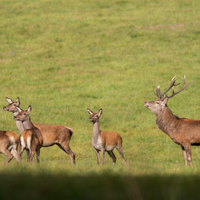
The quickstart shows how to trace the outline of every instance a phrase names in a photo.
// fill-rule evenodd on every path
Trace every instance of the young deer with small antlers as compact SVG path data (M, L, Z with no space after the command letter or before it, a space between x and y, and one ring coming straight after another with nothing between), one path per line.
M61 125L48 125L44 124L32 123L41 131L43 138L43 146L41 147L47 147L51 146L55 144L59 146L63 151L69 155L71 159L73 164L75 164L75 153L70 149L69 145L71 137L72 137L73 131L71 128ZM14 116L18 113L18 109L17 109L20 105L20 100L18 96L16 103L10 99L6 97L6 99L9 104L3 108L6 111L13 112ZM16 121L16 124L20 134L22 133L24 129L23 125L21 121Z
M30 119L29 115L32 109L30 105L26 111L19 108L18 109L19 112L18 113L14 118L15 121L21 121L23 124L25 130L20 134L19 141L19 147L20 157L21 157L24 150L24 149L28 149L29 153L28 159L26 159L30 162L32 162L34 156L36 151L37 157L37 161L39 164L40 148L42 147L43 143L43 137L40 130L36 127L33 124Z
M193 84L193 82L190 84L186 85L185 82L185 76L183 79L183 85L181 89L176 92L174 92L174 86L176 86L179 84L175 84L176 79L176 75L172 80L170 85L168 89L164 92L163 93L160 91L160 87L158 86L155 93L158 98L156 101L144 102L144 106L150 109L156 116L157 117L156 122L158 128L165 133L177 144L181 146L185 163L185 166L187 166L187 162L188 160L191 167L192 165L191 145L200 145L200 120L196 120L183 118L180 118L174 115L171 110L167 107L167 103L168 99L173 97L177 94L181 92L185 88ZM166 94L172 87L172 94L171 96L167 96L167 94Z
M17 151L18 143L18 136L15 132L9 131L0 131L0 153L1 153L7 156L7 161L4 163L7 164L11 161L14 156L18 163L21 161L21 159Z
M114 148L116 148L122 157L124 162L126 163L126 161L123 154L122 143L122 138L118 133L111 131L100 131L99 128L99 117L100 117L102 113L102 109L100 109L98 113L94 113L89 109L87 107L87 110L91 117L89 119L92 123L93 121L93 129L92 146L94 147L97 158L97 162L98 164L100 163L100 159L99 152L100 150L102 153L102 164L104 164L104 160L105 150L112 159L114 165L116 162L116 158L113 152Z

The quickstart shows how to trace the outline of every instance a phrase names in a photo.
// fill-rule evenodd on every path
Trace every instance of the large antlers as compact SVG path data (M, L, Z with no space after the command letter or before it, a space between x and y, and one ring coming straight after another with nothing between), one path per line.
M181 83L175 84L176 79L177 81L177 76L174 76L171 81L171 83L169 87L166 91L162 93L160 90L160 86L157 87L155 94L160 100L164 100L166 98L170 98L174 96L180 92L188 86L192 85L193 83L193 82L190 84L186 85L185 82L185 75L183 79L182 77L183 82L183 86L179 91L175 92L174 91L174 86L176 86L180 84ZM167 96L167 94L166 94L172 87L172 94L171 96Z

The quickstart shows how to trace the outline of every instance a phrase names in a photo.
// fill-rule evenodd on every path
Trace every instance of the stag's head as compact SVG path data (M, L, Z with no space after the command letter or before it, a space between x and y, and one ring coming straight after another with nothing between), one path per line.
M99 121L99 118L102 114L103 110L101 108L98 113L93 113L88 107L87 110L90 115L89 121L93 122L94 123Z
M175 84L177 78L176 76L172 78L170 85L167 90L162 93L160 90L160 86L157 87L155 94L158 98L159 99L155 101L145 102L144 101L143 105L151 110L154 114L158 115L164 110L167 105L167 103L168 99L173 97L177 94L181 92L183 90L188 86L192 85L193 83L186 85L185 82L185 75L183 79L183 85L181 89L176 92L174 91L174 87L180 84L181 83ZM166 93L171 89L172 89L172 94L169 96L168 97Z
M17 106L18 108L20 104L20 100L18 96L16 101L17 102L15 102L10 99L6 97L6 102L7 100L8 104L7 106L3 107L3 110L15 113L16 112L18 112Z

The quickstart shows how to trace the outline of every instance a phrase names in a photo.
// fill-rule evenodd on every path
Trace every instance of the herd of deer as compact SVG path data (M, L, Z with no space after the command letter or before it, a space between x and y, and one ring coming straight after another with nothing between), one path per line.
M61 125L49 125L34 123L31 122L29 115L32 109L30 105L27 110L23 110L19 107L20 103L19 97L15 102L8 98L5 98L9 104L3 108L6 111L13 112L15 121L20 134L20 136L13 132L9 131L0 131L0 152L7 156L7 160L5 164L9 163L14 156L18 162L20 162L23 151L26 150L27 156L27 161L31 162L36 152L37 157L37 162L39 162L40 150L41 147L48 147L56 144L65 152L70 156L73 164L75 164L75 153L70 149L69 144L73 131L71 128ZM168 99L171 98L193 83L186 85L184 76L183 81L183 85L181 89L174 93L174 87L180 84L175 84L177 78L176 76L172 78L170 85L166 91L162 93L159 86L157 88L155 93L158 98L156 101L144 102L144 106L150 109L157 117L156 122L158 128L165 133L177 144L181 146L186 167L188 160L191 167L192 166L191 145L200 145L200 120L196 120L184 118L180 118L174 115L167 105ZM99 150L102 154L102 164L104 164L104 156L106 151L112 159L114 165L116 162L116 158L113 152L114 148L116 148L120 154L124 162L126 163L123 153L122 146L122 138L118 133L111 131L99 131L99 119L102 114L102 109L100 109L98 113L93 113L90 109L86 109L90 115L89 121L93 122L93 130L92 145L94 148L97 158L97 163L100 163ZM172 95L168 97L166 93L172 88ZM19 147L19 154L18 151L18 145Z

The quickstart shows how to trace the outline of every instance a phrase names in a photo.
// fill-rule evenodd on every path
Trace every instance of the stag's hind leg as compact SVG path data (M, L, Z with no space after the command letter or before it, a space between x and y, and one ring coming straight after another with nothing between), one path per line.
M114 151L109 151L107 152L110 157L112 158L113 162L113 164L116 164L116 157L113 152Z

